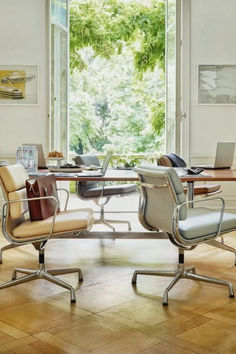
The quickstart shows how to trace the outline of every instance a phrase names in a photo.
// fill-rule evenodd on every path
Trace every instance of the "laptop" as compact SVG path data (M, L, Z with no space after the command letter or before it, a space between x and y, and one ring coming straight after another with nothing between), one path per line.
M198 165L192 166L192 168L196 168L213 169L228 169L232 167L234 158L235 146L236 142L218 142L216 152L215 161L214 165Z
M104 176L106 172L111 159L112 154L111 152L107 152L106 156L104 160L100 171L86 171L78 172L77 175L79 177L95 177L100 176L100 177Z
M29 143L25 143L21 145L26 146L36 146L36 147L38 151L38 168L41 169L47 169L47 168L46 162L43 150L42 144Z

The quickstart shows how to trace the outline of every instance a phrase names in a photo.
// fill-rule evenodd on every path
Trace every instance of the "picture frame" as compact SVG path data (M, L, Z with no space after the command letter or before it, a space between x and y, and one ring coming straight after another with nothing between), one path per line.
M0 105L38 105L39 101L39 69L38 65L0 65Z
M236 65L228 64L224 65L220 64L210 64L212 65L204 64L205 65L200 64L197 71L198 81L198 96L197 103L201 105L236 105Z

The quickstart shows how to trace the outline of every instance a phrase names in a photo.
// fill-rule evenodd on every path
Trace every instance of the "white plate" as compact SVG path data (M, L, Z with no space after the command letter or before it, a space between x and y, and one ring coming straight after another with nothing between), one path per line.
M57 161L61 160L64 160L66 158L64 157L51 157L47 156L46 159L49 160L59 160Z

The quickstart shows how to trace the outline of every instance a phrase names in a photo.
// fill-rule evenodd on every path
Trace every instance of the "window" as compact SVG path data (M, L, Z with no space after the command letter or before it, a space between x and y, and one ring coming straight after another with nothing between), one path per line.
M51 130L50 140L51 139L50 149L61 151L67 157L68 133L68 31L68 0L51 0Z

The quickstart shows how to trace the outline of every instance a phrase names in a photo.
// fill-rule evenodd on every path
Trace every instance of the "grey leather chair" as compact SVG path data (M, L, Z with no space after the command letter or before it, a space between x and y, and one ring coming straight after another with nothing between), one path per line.
M86 200L93 200L100 208L100 217L93 223L100 223L104 224L110 228L115 232L115 228L109 223L114 223L127 224L129 232L131 229L131 225L129 221L121 220L105 219L104 211L104 207L109 201L111 197L116 196L122 197L127 196L133 193L137 192L137 188L135 184L105 185L105 183L92 182L88 181L89 182L76 182L76 193L79 198ZM89 166L91 165L101 167L99 160L96 155L77 155L74 160L77 165L82 165Z
M229 290L229 296L234 298L234 293L232 285L229 281L222 280L206 276L196 274L194 267L185 268L184 263L184 250L191 250L201 243L213 240L221 234L229 232L236 229L236 214L224 212L224 199L217 197L211 199L218 199L221 203L221 211L212 210L205 207L200 207L188 208L189 201L187 203L182 184L174 168L158 166L153 168L145 167L135 169L139 176L142 190L142 201L139 212L139 217L140 221L145 228L149 230L163 230L168 236L170 241L178 248L179 256L178 266L176 270L162 270L158 271L140 270L135 271L131 282L136 285L137 275L148 275L173 276L174 278L168 287L165 289L163 297L163 305L168 305L168 293L175 284L182 278L197 280L227 286ZM208 202L208 198L200 203ZM194 201L195 205L200 201Z

